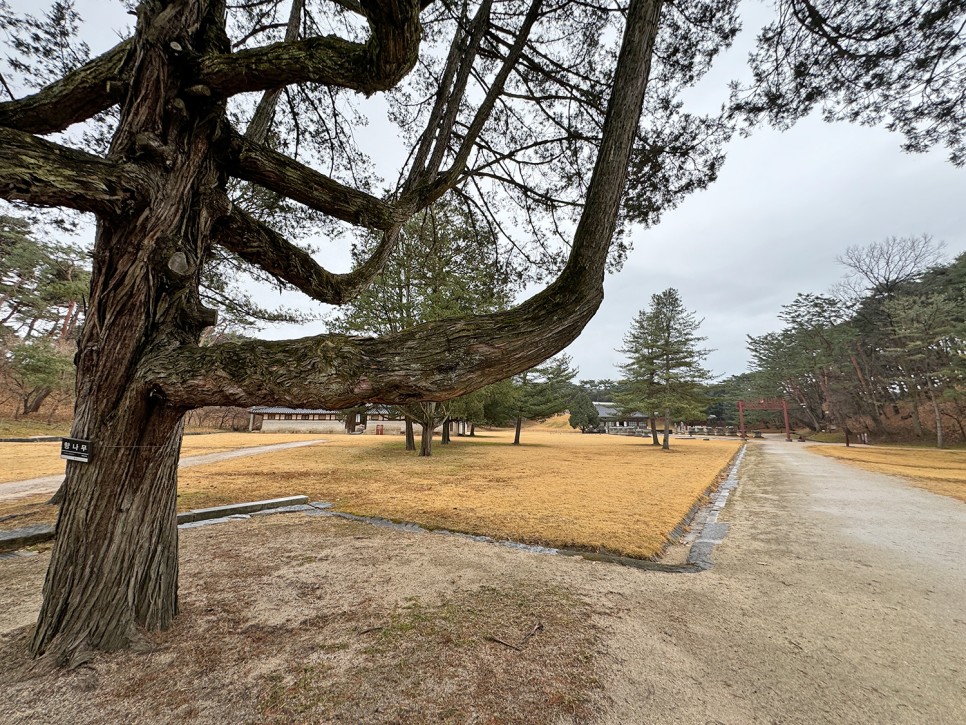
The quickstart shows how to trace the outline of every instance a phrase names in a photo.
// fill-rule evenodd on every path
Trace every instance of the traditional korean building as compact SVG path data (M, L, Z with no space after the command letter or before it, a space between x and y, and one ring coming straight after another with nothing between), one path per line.
M249 409L250 419L249 431L300 433L347 433L388 434L405 433L405 422L402 416L393 414L390 409L379 406L371 406L361 409L357 408L348 410L306 409L275 406L257 406ZM421 428L416 424L415 428L418 432Z
M600 425L606 433L625 435L642 435L650 432L648 425L648 415L638 412L622 413L619 407L612 403L594 402L593 404L597 411L600 421Z

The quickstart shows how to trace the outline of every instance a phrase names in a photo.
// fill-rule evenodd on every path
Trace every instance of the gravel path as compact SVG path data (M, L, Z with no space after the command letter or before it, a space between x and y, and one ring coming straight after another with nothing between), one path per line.
M313 440L257 446L215 453L205 454L181 458L178 468L185 468L228 460L242 457L253 456L275 451L312 445L325 442L324 439ZM47 493L54 493L64 479L64 474L59 474L20 481L0 483L0 501Z
M666 577L660 582L638 581L618 599L629 613L607 623L613 653L607 722L691 723L966 723L966 504L907 486L898 479L858 469L809 452L804 445L771 440L750 445L740 475L741 482L720 520L731 522L730 534L714 553L715 568L702 574Z

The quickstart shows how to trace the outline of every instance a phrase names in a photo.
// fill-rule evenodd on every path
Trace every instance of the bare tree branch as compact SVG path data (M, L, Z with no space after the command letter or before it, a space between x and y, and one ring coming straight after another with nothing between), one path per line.
M369 41L362 45L333 36L307 39L293 43L283 42L230 54L209 55L200 60L198 81L220 96L229 96L244 92L259 91L298 83L313 82L346 88L370 94L392 88L411 70L417 59L421 30L419 15L421 4L418 0L363 0L362 5L372 31Z
M291 284L307 295L321 302L336 305L344 304L358 294L380 270L394 247L401 225L394 225L384 232L383 239L369 259L357 269L345 274L334 274L321 267L309 253L288 241L284 237L244 212L236 208L215 228L213 241L231 251L246 261Z
M51 133L63 130L72 124L88 119L117 102L122 93L123 85L119 79L121 69L132 46L131 41L124 41L105 53L36 93L21 99L0 103L0 126L16 127L21 130L41 134Z
M97 156L63 146L14 129L1 129L0 134L0 197L18 200L41 206L61 206L113 217L131 210L147 185L131 166L123 167Z
M462 143L450 168L438 176L431 188L424 194L423 203L430 203L439 198L456 184L465 167L476 141L490 116L492 109L502 93L506 81L515 65L521 56L529 38L532 27L539 17L542 0L532 0L531 4L518 32L515 40L486 95L480 105L463 138Z

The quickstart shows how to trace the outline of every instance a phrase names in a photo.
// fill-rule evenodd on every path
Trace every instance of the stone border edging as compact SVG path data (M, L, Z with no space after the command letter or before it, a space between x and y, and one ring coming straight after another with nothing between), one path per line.
M746 450L744 444L727 465L727 474L723 482L714 482L701 497L713 492L710 502L697 502L673 531L678 532L697 519L701 525L701 530L692 544L685 564L669 564L654 560L566 548L552 548L443 529L429 529L412 522L398 522L378 517L369 517L331 510L331 504L324 502L314 502L304 509L308 515L333 517L413 533L429 533L453 536L539 554L554 554L583 558L588 560L616 564L644 570L668 573L698 573L712 568L711 555L715 545L722 541L728 530L729 524L717 521L718 515L725 505L730 494L738 484L738 471Z
M699 513L704 509L714 504L714 499L736 473L744 454L747 444L743 444L733 456L722 470L725 472L724 478L716 480L705 489L692 506L688 512L671 531L661 555L665 552L670 545L677 543L687 534L692 525L699 517Z
M715 547L723 541L729 530L730 524L718 521L718 517L726 504L730 495L739 484L738 471L747 449L744 445L735 458L730 471L724 482L719 487L709 506L700 533L692 544L687 557L688 564L694 566L703 571L709 569L713 566L711 556Z
M242 515L250 514L265 510L277 509L300 506L308 503L308 496L298 495L281 498L192 510L178 514L178 525L190 524ZM55 526L51 524L40 524L9 531L0 531L0 552L12 551L35 544L55 539Z
M0 438L0 443L22 443L45 442L60 442L64 436L35 436L31 437L16 437Z

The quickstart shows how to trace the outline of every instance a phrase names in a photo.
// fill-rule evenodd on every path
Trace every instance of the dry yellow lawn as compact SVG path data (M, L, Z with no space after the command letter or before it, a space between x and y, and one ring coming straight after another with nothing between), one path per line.
M915 486L966 502L966 450L945 450L907 447L867 446L810 446L809 450L853 464L872 471L900 476L908 479Z
M523 446L511 446L512 432L487 432L471 438L455 438L450 446L435 445L431 459L404 452L402 436L329 436L325 444L189 469L180 473L179 510L295 494L332 502L341 511L538 544L618 553L638 557L651 557L660 553L670 532L727 465L740 446L737 440L673 441L671 451L662 451L643 439L603 435L585 435L530 429L523 431Z
M340 511L531 543L616 553L645 558L660 554L669 533L725 468L739 447L738 440L674 440L670 452L651 446L647 439L603 435L584 435L538 427L524 430L521 446L511 446L512 431L482 432L475 438L455 438L449 447L434 443L434 456L425 459L404 451L403 436L324 436L328 443L185 469L179 473L178 511L297 494L334 503ZM45 444L4 444L0 446L0 480L14 480L58 471L57 444L50 444L45 457L37 453ZM320 437L288 434L224 434L185 437L184 455ZM42 505L48 495L0 503L0 525L6 528L53 520L55 508ZM6 461L20 466L28 455L40 460L26 475L7 475ZM15 445L22 447L19 456L9 450Z
M58 442L50 443L0 443L0 482L18 481L51 475L63 474L66 462L59 457L60 447ZM184 437L182 447L182 456L188 456L206 454L242 448L320 438L325 437L318 434L297 435L280 434L222 433L213 435L189 435Z

